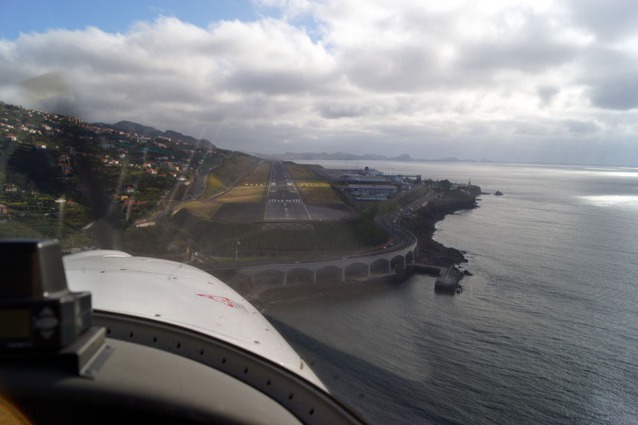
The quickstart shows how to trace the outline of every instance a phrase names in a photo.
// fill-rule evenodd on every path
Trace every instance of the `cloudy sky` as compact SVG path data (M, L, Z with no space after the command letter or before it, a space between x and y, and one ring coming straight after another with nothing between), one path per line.
M638 4L633 0L495 0L491 1L455 0L226 0L138 1L112 0L108 2L4 0L0 23L0 101L77 116L90 121L115 122L124 119L209 139L222 148L265 153L338 151L390 155L405 153L417 158L453 157L518 162L621 164L638 166Z

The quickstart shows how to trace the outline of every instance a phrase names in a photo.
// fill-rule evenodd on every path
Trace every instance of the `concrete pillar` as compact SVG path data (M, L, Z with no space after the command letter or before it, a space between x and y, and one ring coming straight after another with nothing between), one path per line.
M317 274L316 270L312 270L313 274L312 279L313 283L317 283Z

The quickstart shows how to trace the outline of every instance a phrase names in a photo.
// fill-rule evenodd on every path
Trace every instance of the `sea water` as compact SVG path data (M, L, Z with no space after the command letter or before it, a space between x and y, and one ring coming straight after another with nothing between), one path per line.
M357 296L317 298L309 301L272 306L267 312L294 346L304 355L337 398L345 402L371 423L415 423L502 424L521 423L638 424L638 169L618 168L539 166L488 164L372 162L357 164L321 162L325 167L343 168L368 166L396 174L420 174L424 177L477 184L486 192L502 191L505 196L481 195L478 208L449 216L439 224L434 239L468 253L467 269L475 275L462 280L466 292L454 296L434 294L432 277L416 276L401 284Z

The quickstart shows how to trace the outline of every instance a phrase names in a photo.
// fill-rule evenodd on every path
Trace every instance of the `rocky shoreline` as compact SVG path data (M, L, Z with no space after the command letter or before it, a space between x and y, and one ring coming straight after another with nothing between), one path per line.
M450 267L461 264L467 261L463 252L451 247L447 247L432 239L436 229L436 223L442 220L448 215L459 211L477 208L476 195L460 192L447 192L444 196L429 202L426 206L419 209L410 217L403 219L402 225L416 236L418 240L419 254L416 261L440 267Z

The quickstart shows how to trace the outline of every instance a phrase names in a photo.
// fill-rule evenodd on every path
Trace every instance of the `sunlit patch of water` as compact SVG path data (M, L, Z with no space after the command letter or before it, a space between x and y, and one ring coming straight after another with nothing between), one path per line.
M638 209L638 195L594 195L590 196L580 196L577 198L589 204L599 207L616 207Z

